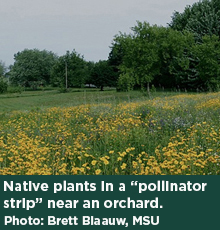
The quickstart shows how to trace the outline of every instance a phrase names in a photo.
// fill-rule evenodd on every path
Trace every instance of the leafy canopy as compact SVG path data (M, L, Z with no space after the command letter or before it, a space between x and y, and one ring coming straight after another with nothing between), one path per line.
M51 79L51 83L55 86L59 86L63 87L66 83L66 74L67 76L67 83L68 87L82 87L84 84L87 78L89 73L87 64L83 57L74 50L71 52L67 51L65 55L59 57L57 61L53 67L51 74L52 74Z
M218 0L205 0L194 3L192 6L187 6L184 11L183 13L176 12L173 14L171 23L169 25L171 28L179 31L183 31L186 30L191 32L195 34L196 39L201 42L204 35L215 35L220 36L220 1Z
M50 81L50 75L51 69L55 62L57 58L55 54L49 51L45 50L41 51L37 49L29 50L30 49L25 49L25 50L14 55L14 60L15 60L14 64L11 68L10 73L11 79L13 83L19 85L30 86L34 83L36 82L40 82L43 84L48 84Z

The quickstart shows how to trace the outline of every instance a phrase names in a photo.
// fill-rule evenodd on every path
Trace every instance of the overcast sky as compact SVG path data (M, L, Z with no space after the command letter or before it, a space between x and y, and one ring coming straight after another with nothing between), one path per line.
M129 33L131 27L135 26L137 20L142 22L145 21L154 24L166 26L171 20L172 13L175 11L183 12L186 5L191 5L199 0L31 0L0 0L0 59L7 65L13 64L14 60L14 54L27 48L32 49L36 48L41 50L45 49L49 51L52 51L60 56L65 54L67 50L71 51L74 49L83 56L88 61L95 61L107 59L110 49L109 47L114 37L119 31Z

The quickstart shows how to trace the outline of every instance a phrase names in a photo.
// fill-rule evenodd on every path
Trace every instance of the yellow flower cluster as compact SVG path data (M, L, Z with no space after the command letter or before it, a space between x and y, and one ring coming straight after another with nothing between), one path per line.
M211 93L209 94L185 94L168 97L158 97L151 100L118 104L104 104L84 105L66 108L51 108L44 110L6 114L0 124L0 175L7 175L115 175L199 175L220 174L220 129L219 125L220 93Z

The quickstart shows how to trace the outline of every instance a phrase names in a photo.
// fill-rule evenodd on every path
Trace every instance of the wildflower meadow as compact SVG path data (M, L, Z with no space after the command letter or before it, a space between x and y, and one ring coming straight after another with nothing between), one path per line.
M91 103L72 106L42 108L29 111L17 111L5 112L1 114L0 131L0 175L7 175L213 175L220 174L220 93L206 93L190 94L185 93L168 96L154 97L143 100L130 101L117 103Z

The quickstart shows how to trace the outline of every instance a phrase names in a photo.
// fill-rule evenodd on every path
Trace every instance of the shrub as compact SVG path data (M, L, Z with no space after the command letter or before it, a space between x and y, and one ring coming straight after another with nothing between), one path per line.
M24 90L24 88L20 86L12 87L12 86L8 88L7 91L9 93L20 93L21 94Z

